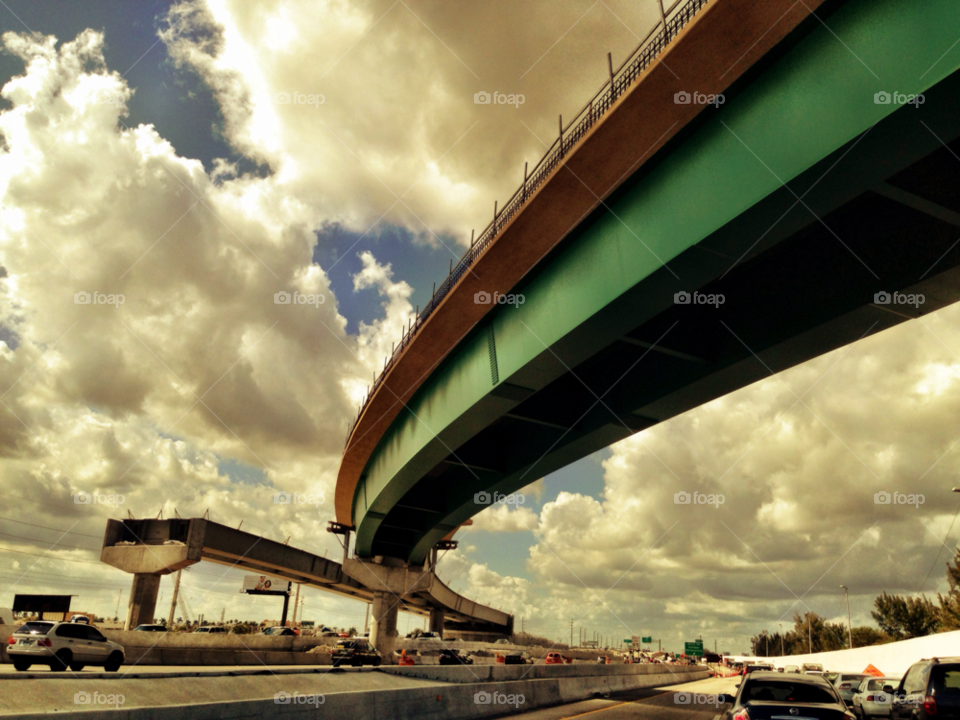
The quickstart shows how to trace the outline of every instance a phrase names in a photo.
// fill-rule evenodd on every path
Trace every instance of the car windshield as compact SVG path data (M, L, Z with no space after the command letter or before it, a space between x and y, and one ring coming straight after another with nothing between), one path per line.
M799 703L814 703L833 704L838 701L828 689L807 683L795 683L778 680L754 680L746 686L742 701L769 701Z
M863 674L841 674L837 680L841 683L854 683L859 684L859 682L870 677L869 675Z
M931 685L934 691L937 696L945 696L960 697L960 665L938 665L933 670L931 674Z
M16 630L15 633L22 634L47 635L50 630L54 625L54 623L48 622L28 622Z

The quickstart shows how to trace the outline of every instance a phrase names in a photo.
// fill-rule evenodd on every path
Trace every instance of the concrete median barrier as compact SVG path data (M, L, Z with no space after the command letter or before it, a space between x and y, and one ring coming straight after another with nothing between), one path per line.
M665 670L665 666L650 666L651 671L636 671L644 666L582 666L528 666L485 668L488 681L481 682L459 667L430 667L432 673L447 680L417 678L391 670L362 671L286 669L268 673L251 671L178 674L138 673L125 677L121 674L36 675L32 678L17 674L0 677L0 694L12 701L0 709L0 715L13 714L25 718L39 718L54 710L61 716L98 720L163 720L196 720L256 717L290 719L308 713L315 718L317 711L358 720L372 720L386 717L421 720L492 717L589 698L598 694L705 679L709 672L699 668L677 668L675 674ZM123 697L113 708L97 704L96 698ZM92 703L75 700L79 696L94 698Z

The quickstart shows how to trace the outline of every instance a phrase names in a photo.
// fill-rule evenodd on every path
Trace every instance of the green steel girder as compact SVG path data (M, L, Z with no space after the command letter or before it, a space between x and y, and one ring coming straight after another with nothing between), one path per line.
M515 289L527 298L522 307L499 307L448 355L393 423L367 464L354 497L353 516L360 556L387 555L420 563L440 538L483 508L473 498L481 490L508 493L609 444L777 371L909 318L872 306L873 292L919 286L928 296L924 313L958 299L957 252L950 253L960 214L960 186L960 164L941 146L960 135L960 47L943 54L960 36L960 16L951 0L849 0L829 15L829 30L812 20L797 30L790 46L738 82L719 111L710 111L608 200L607 206L588 218ZM721 309L673 304L674 292L695 290L727 296ZM926 93L920 109L874 103L875 92Z

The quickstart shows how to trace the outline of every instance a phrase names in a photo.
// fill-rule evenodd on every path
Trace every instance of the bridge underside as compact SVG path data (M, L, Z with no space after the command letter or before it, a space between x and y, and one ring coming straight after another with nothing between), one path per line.
M760 138L750 130L762 124L762 109L749 118L751 97L782 91L778 84L823 69L811 57L823 48L807 48L809 68L787 50L732 88L723 111L709 111L585 221L515 291L527 295L521 309L504 308L461 343L395 425L368 466L354 502L358 554L395 556L419 563L442 536L482 509L473 496L480 491L509 493L592 452L775 373L959 300L960 294L960 73L946 74L925 92L924 104L900 108L860 127L791 176L778 167L769 145L778 133L786 156L814 150L807 138L828 134L837 116L813 104L794 108L790 122ZM694 193L685 199L689 214L671 218L679 234L703 209L742 190L738 200L754 195L741 211L677 253L656 244L656 230L645 225L645 213L660 199L652 186L671 153L692 164L709 145L724 145L727 165L717 167L714 184L669 187L674 194ZM616 277L618 266L646 253L649 244L668 262L607 302L596 301L606 279ZM477 377L488 371L486 394L454 415L449 409L462 375ZM558 316L578 302L598 307L586 318L557 333ZM723 295L723 305L675 304L675 292ZM874 302L877 292L923 294L920 306ZM853 81L858 103L872 103L875 82ZM436 435L403 452L419 422ZM758 176L763 176L778 189L757 195ZM834 42L813 32L797 45ZM883 1L874 6L891 10L904 3ZM565 275L550 265L579 267ZM867 21L866 3L848 3L858 7ZM749 107L738 116L738 101Z

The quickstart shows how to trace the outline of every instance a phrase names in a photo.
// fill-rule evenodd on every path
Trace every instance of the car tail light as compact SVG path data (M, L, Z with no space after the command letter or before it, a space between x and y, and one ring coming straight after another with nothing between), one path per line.
M873 702L875 701L875 696L873 695L868 695L865 699L866 701Z
M8 637L8 645L13 645L17 643L17 641L13 636L9 636L11 637Z
M42 638L37 641L37 645L41 647L52 647L52 641L47 638Z
M927 695L924 699L923 706L924 711L930 716L934 716L937 715L937 707L935 697L931 695Z
M749 714L746 708L743 708L734 715L733 720L750 720Z

